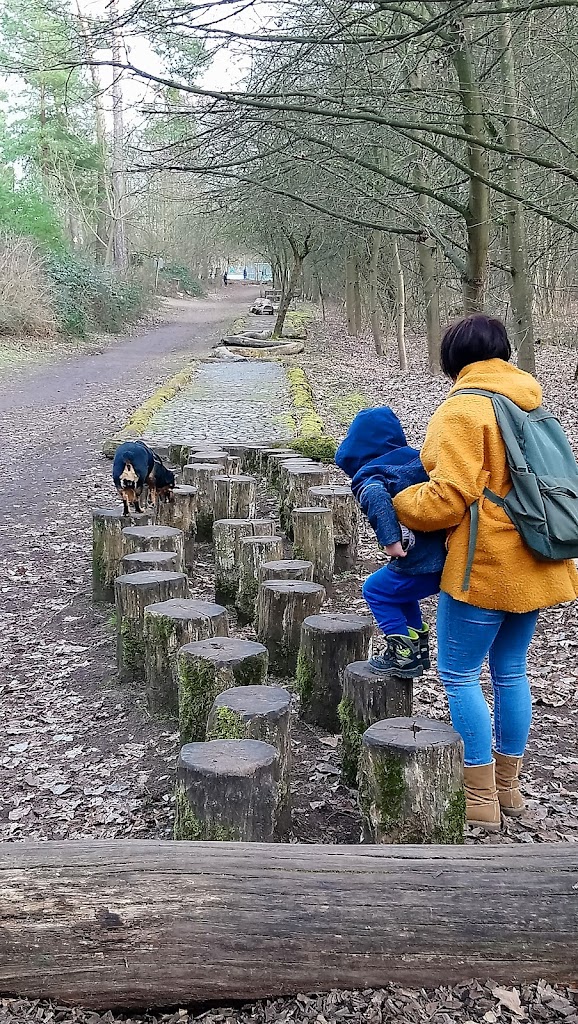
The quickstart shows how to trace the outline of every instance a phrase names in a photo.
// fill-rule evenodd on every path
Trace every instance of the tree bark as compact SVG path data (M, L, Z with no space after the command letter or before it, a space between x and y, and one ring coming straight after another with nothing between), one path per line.
M119 576L115 582L115 598L117 629L117 665L121 682L143 681L145 654L143 630L145 608L150 605L174 599L184 599L188 597L188 579L183 573L161 571L132 573Z
M343 678L346 667L354 662L367 659L369 655L373 628L371 619L367 616L336 613L311 616L303 622L297 670L297 686L301 700L301 715L307 723L317 725L336 734L340 728L338 707L342 697Z
M112 53L113 63L112 100L113 136L112 157L112 170L111 174L113 197L112 254L115 269L122 272L127 271L129 264L128 243L126 229L125 168L124 104L123 97L121 63L121 39L117 29L112 30ZM110 17L113 24L119 20L119 0L111 0L109 7Z
M408 361L405 337L405 283L403 269L399 252L399 248L397 239L395 236L392 240L393 258L392 269L396 293L396 335L399 358L400 369L403 373L408 371Z
M346 315L348 336L356 336L355 301L354 264L354 255L348 254L346 258Z
M205 739L207 718L217 694L233 686L246 685L261 685L266 681L268 662L268 652L262 644L228 637L221 637L191 643L182 647L177 654L179 703L179 723L181 743L200 742Z
M385 349L381 321L379 294L378 268L383 236L383 232L379 230L373 230L371 237L371 250L369 268L369 316L376 353L380 357L385 354Z
M333 580L335 561L335 549L332 514L331 509L322 506L294 508L292 513L294 542L294 553L296 558L311 561L313 565L313 580L325 586L330 586Z
M157 506L157 522L161 525L165 525L178 529L182 532L184 540L184 565L189 568L194 566L195 556L196 520L197 488L187 485L179 485L174 488L170 502L160 502Z
M169 551L177 553L180 563L179 569L184 568L184 536L182 531L173 527L161 526L133 526L122 529L122 537L123 555L141 551Z
M273 520L258 519L252 520L244 519L242 520L222 520L214 522L213 531L213 539L215 566L215 595L217 600L227 605L234 604L238 588L240 569L240 542L243 537L272 535L275 524Z
M153 524L154 512L124 516L120 507L113 509L95 509L92 513L93 534L92 567L93 601L114 603L114 581L119 572L120 562L123 556L123 530L128 526Z
M366 660L347 665L343 679L343 696L338 708L342 734L342 776L347 785L353 787L357 785L358 768L363 734L371 725L389 718L410 717L412 713L413 693L413 683L411 679L403 679L389 673L376 673Z
M441 335L439 289L436 253L436 244L427 227L429 220L429 198L425 193L419 193L417 199L419 214L418 224L420 232L417 242L417 246L421 281L424 299L428 354L428 365L431 373L438 373L440 369L440 347ZM426 183L422 164L418 157L413 178L419 187Z
M239 584L236 600L237 611L242 621L247 622L253 621L256 610L256 603L259 586L259 572L260 566L264 561L279 560L283 558L283 538L279 536L255 536L240 539L240 561Z
M312 582L289 580L267 580L260 584L257 605L256 630L258 639L266 646L269 654L269 667L271 672L281 677L291 677L295 674L299 649L302 623L309 616L320 613L326 596L325 587Z

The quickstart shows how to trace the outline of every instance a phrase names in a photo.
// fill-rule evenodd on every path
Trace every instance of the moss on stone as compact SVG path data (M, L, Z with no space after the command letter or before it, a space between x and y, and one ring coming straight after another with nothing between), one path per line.
M302 709L306 708L310 705L313 693L314 683L314 678L313 667L310 661L302 650L300 650L298 656L297 662L296 677L297 690L300 696Z
M349 698L343 698L338 706L337 710L342 732L342 776L344 781L348 786L355 787L357 783L357 775L362 743L362 736L367 726L357 714L353 701Z
M205 739L206 728L208 716L216 694L215 671L212 665L199 659L180 658L178 666L179 713L179 726L181 743L199 742Z
M175 793L175 811L174 840L201 841L240 841L240 831L232 826L225 826L218 822L212 821L201 821L194 813L188 800L185 787L177 782Z
M247 729L241 716L230 708L224 706L216 709L213 719L213 724L207 731L206 737L207 741L212 740L225 740L244 739L247 735Z

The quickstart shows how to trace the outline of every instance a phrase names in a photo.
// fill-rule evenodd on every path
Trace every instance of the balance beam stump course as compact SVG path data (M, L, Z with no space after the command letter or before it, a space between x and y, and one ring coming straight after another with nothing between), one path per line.
M343 695L338 710L342 733L342 776L346 784L353 787L357 786L357 774L363 734L372 724L390 718L411 717L413 698L413 680L401 678L390 673L377 672L371 668L367 661L359 661L347 666L343 676Z

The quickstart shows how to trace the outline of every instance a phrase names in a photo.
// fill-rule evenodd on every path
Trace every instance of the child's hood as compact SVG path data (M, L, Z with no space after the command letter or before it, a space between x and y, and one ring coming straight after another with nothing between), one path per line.
M347 436L338 448L334 462L352 479L364 465L408 445L399 419L388 406L363 410L358 413L349 428Z

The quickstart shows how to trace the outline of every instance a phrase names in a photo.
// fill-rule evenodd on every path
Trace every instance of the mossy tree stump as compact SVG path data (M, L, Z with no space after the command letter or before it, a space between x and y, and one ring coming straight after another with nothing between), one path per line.
M242 472L246 474L252 475L260 471L260 455L261 451L272 447L265 443L261 444L251 444L245 445L242 457Z
M370 617L352 614L333 613L310 616L304 620L301 632L301 640L297 666L297 685L301 700L301 716L307 723L317 725L337 734L340 728L338 709L342 696L344 672L349 664L369 658L373 625Z
M228 475L241 475L241 457L229 454L227 460L227 471Z
M313 563L307 560L301 559L281 559L281 560L265 562L260 565L259 570L259 583L269 580L279 580L284 579L313 582Z
M308 505L320 505L330 508L332 512L336 563L339 570L350 568L355 564L357 557L359 528L358 507L350 487L338 485L323 485L309 488L308 495Z
M217 475L222 474L225 469L224 463L199 462L185 465L183 472L183 482L188 485L193 486L197 489L196 534L198 540L206 541L211 540L214 517L214 499L213 478Z
M115 595L117 630L117 665L121 682L130 682L144 678L144 663L145 653L143 632L144 612L147 606L168 600L188 597L188 579L183 573L163 571L145 571L121 575L115 580Z
M279 501L280 513L285 517L284 509L288 499L291 470L298 468L316 468L318 465L311 460L298 456L291 456L280 462L277 478L277 484L276 489L279 496Z
M234 519L250 519L255 517L256 487L257 482L254 477L240 474L235 475L214 475L213 480L213 511L215 520Z
M234 604L238 588L240 568L240 542L243 537L273 535L275 524L273 519L226 519L215 521L213 528L213 539L215 566L215 594L216 600L226 605Z
M374 723L390 718L408 717L412 716L413 690L413 680L401 678L390 673L379 673L373 670L367 661L359 661L347 666L343 678L343 695L338 711L342 734L342 776L347 785L356 787L359 758L363 733Z
M296 507L292 511L294 543L294 553L296 558L308 560L313 563L313 579L323 585L328 586L332 583L335 564L335 550L333 528L332 512L330 508L321 506L312 508L306 507Z
M235 604L240 620L246 622L254 621L256 610L256 604L259 587L259 573L260 565L266 561L283 559L283 538L276 536L254 536L240 539L239 584Z
M175 821L174 837L178 840L211 841L269 842L278 840L278 810L280 802L281 777L278 751L270 744L255 740L215 740L210 742L190 743L181 748L177 766Z
M94 509L92 513L93 535L92 562L93 601L114 603L114 581L119 572L119 568L123 553L122 531L128 527L138 525L151 525L154 521L154 512L123 516L122 507L113 509L105 508Z
M179 555L173 551L137 551L123 556L121 563L121 573L126 573L146 571L166 571L179 572L181 569Z
M274 686L244 686L229 689L218 695L210 711L207 726L207 740L224 739L252 739L269 743L278 751L281 777L280 802L277 813L277 832L284 837L289 833L291 821L290 802L290 730L291 716L290 712L291 698L287 690Z
M178 679L177 652L183 646L206 638L228 636L228 619L226 609L218 604L188 599L175 599L150 605L145 608L143 628L145 651L145 689L149 711L161 717L178 718Z
M282 463L293 457L293 453L288 449L279 449L268 454L266 465L266 475L269 486L274 490L278 489L279 480Z
M180 648L177 655L179 703L179 726L182 743L201 741L205 738L207 719L216 695L231 687L246 685L260 685L264 683L267 675L268 657L267 649L260 643L226 637L220 637L190 643Z
M154 526L130 527L123 529L122 534L123 554L145 551L169 551L177 554L179 559L179 570L184 567L184 536L182 531L173 527L152 525Z
M297 464L288 468L287 479L287 487L283 497L283 503L280 511L282 527L290 538L293 538L294 523L292 517L293 510L297 507L308 507L307 493L310 487L327 484L329 480L329 474L327 468L316 464Z
M305 619L320 612L326 596L325 587L313 582L280 579L266 581L260 584L257 606L257 637L266 646L269 653L269 669L279 676L294 676L296 669L299 650L302 624Z
M195 555L197 492L196 487L183 484L175 487L170 501L160 503L157 508L157 524L179 529L183 533L184 543L184 565L190 568L194 565Z
M447 844L462 843L465 823L465 799L463 787L463 742L458 733L448 724L421 717L388 719L374 724L364 733L359 764L359 803L362 814L365 840L372 843Z

